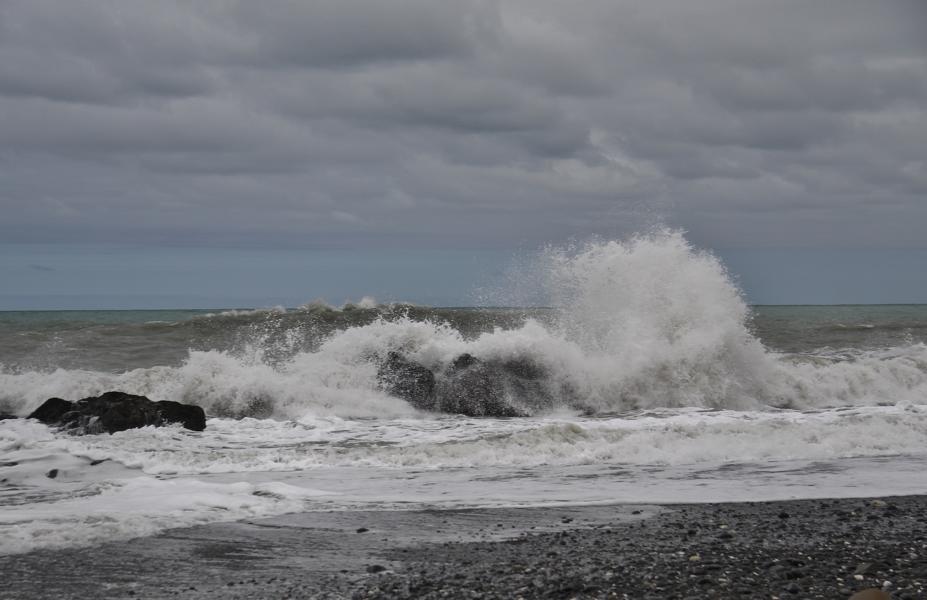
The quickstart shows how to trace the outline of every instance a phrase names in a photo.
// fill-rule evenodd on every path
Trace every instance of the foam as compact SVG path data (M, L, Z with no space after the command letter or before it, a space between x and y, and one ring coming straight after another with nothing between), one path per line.
M0 472L3 478L0 517L0 554L20 553L42 548L56 548L93 545L105 541L118 540L153 534L166 529L219 521L268 516L304 509L306 499L324 495L328 492L276 482L211 482L189 477L159 478L110 459L117 453L101 453L102 464L95 464L73 447L71 439L54 436L47 427L32 421L5 421L0 424L0 446L5 460Z
M312 419L301 422L212 419L202 435L175 428L146 428L109 435L59 438L53 443L59 452L92 460L108 459L152 475L190 475L300 470L336 467L424 468L429 469L516 466L531 468L597 464L670 466L735 462L756 462L790 460L821 460L902 455L927 455L927 409L921 406L866 407L809 412L789 411L768 412L683 410L619 418L557 417L503 420L481 419L412 419L347 421L337 418Z
M618 501L697 501L924 492L923 478L917 477L927 460L927 406L910 404L803 411L724 411L697 409L662 409L618 417L585 417L565 414L540 418L504 419L468 419L453 417L348 420L337 417L305 417L299 421L210 419L204 433L175 427L149 427L110 434L67 437L31 420L0 421L0 448L6 464L0 467L0 554L93 544L151 534L171 528L305 510L499 506Z
M319 416L398 418L417 414L408 404L379 390L376 369L390 351L397 351L439 373L457 356L465 352L488 360L524 359L543 368L562 407L603 414L661 407L691 407L750 410L772 407L810 408L923 402L927 394L927 347L920 343L879 350L824 350L813 356L780 355L766 350L748 329L749 310L722 264L711 254L694 250L679 231L661 231L622 242L597 242L574 248L547 249L540 262L551 302L558 310L554 324L528 319L518 328L493 331L468 339L448 324L393 315L334 333L313 351L299 351L302 332L297 328L271 338L257 330L245 348L234 353L219 350L191 351L180 367L155 366L116 374L84 370L12 371L0 368L0 408L26 414L52 395L72 399L116 389L160 399L197 403L213 416L254 416L286 419ZM357 306L376 306L368 297Z

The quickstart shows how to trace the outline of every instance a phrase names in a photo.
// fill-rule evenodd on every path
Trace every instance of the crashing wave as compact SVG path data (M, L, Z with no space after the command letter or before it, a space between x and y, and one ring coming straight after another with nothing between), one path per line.
M25 415L49 397L85 397L116 389L157 399L199 404L212 416L298 419L307 415L354 417L401 417L432 412L487 416L534 415L564 409L596 416L657 407L739 409L923 403L927 393L927 348L919 342L880 351L869 350L845 354L787 355L768 351L751 332L749 308L717 257L692 248L680 231L664 230L623 241L593 242L580 247L547 249L540 262L551 309L496 311L434 309L404 305L377 305L369 298L340 311L316 304L292 311L267 311L192 319L192 324L214 341L229 331L224 321L233 320L238 341L224 349L194 349L176 366L143 367L117 373L86 369L0 370L0 409Z

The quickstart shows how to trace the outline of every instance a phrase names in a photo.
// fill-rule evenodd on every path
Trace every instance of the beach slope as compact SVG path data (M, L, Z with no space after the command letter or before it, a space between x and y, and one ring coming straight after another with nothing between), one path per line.
M877 499L801 500L779 502L650 506L623 505L430 511L300 513L252 522L227 523L172 530L156 536L82 549L50 550L0 557L0 569L5 575L0 598L517 598L847 598L859 589L882 588L898 600L927 596L927 496L909 496Z

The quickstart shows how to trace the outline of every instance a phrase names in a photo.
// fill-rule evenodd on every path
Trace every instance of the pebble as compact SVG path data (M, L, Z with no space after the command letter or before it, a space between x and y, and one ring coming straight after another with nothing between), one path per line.
M552 533L530 533L515 540L426 546L408 553L385 556L400 563L394 570L366 579L353 597L378 599L501 598L522 596L526 598L693 598L774 597L818 600L847 599L859 583L880 574L883 588L892 590L892 598L922 598L924 561L908 557L923 544L910 541L927 539L927 499L915 497L893 499L896 523L905 522L903 529L884 520L865 521L865 508L873 506L871 500L792 501L748 504L675 506L641 521L622 522L619 509L608 530L590 527ZM853 600L885 600L890 597L881 589L878 595L852 596ZM846 545L848 529L858 522L859 530Z

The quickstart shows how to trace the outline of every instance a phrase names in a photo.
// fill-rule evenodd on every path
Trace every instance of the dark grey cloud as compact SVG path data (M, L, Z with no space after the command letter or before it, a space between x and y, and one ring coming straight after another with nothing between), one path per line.
M925 246L922 224L927 223L927 169L923 149L927 134L927 8L920 2L710 0L653 2L462 1L178 2L8 0L0 4L0 236L6 241L143 241L147 243L338 246L498 246L531 244L573 236L622 234L661 219L690 229L697 242L712 246Z
M400 0L393 2L361 2L354 0L322 0L311 2L284 0L267 4L242 2L230 11L230 17L254 43L250 57L255 63L278 67L302 66L334 69L403 61L433 61L471 55L479 45L492 42L497 33L497 21L493 12L474 2L438 3L427 0Z

